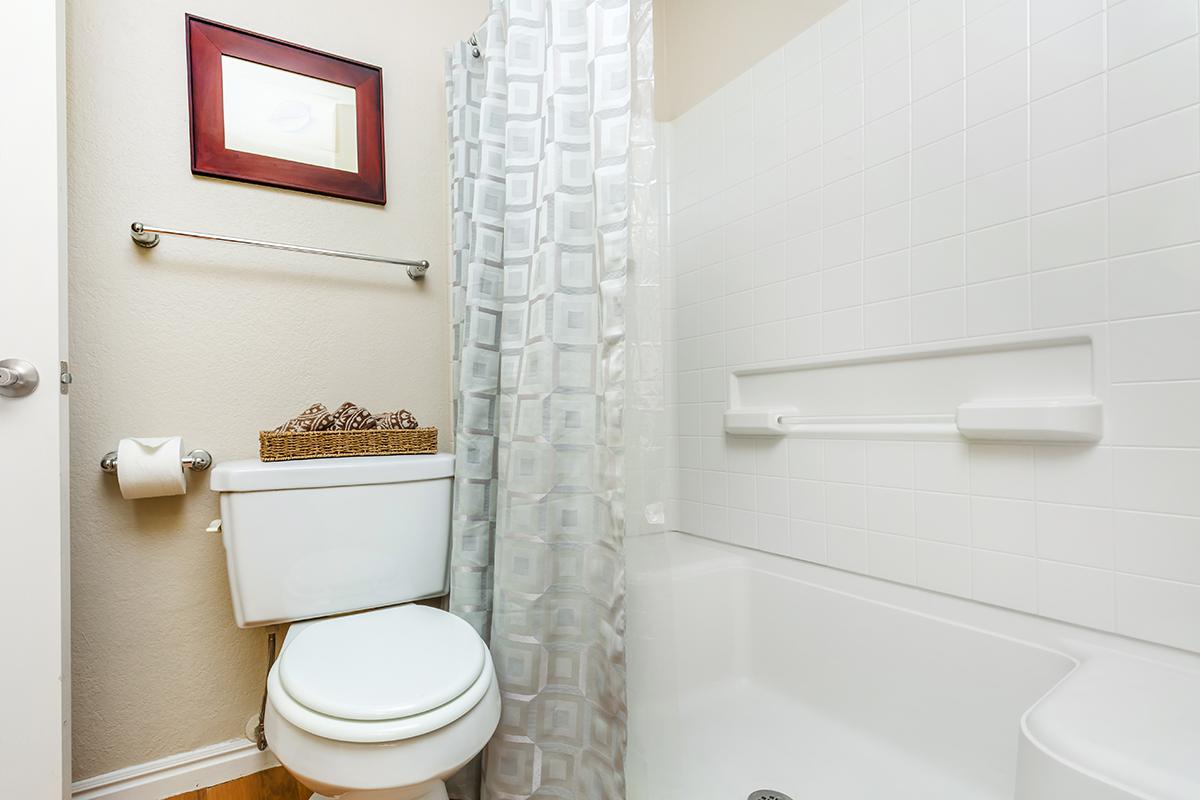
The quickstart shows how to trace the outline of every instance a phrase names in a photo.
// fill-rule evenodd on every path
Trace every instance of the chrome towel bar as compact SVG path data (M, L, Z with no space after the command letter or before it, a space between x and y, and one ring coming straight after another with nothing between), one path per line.
M135 222L131 224L131 237L138 246L151 249L159 244L160 234L234 243L293 252L406 266L408 276L414 280L423 279L430 265L427 260L411 260L376 256L354 252L279 243L191 231L162 228Z

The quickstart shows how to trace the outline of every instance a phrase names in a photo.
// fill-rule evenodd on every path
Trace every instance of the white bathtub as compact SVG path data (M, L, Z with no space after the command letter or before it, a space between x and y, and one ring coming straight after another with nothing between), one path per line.
M777 789L797 800L1127 800L1131 798L1200 799L1200 656L768 554L672 533L628 540L630 741L627 768L630 800L744 800L754 789Z

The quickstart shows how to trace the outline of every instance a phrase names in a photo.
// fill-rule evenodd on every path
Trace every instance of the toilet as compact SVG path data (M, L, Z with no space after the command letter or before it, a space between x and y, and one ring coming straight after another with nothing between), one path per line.
M268 677L265 731L270 750L296 778L322 796L350 800L447 800L444 780L481 751L497 728L500 712L499 692L489 649L469 623L445 611L412 602L447 593L453 455L433 455L319 459L265 463L254 460L225 462L214 467L209 488L220 494L221 525L236 624L243 628L292 623Z

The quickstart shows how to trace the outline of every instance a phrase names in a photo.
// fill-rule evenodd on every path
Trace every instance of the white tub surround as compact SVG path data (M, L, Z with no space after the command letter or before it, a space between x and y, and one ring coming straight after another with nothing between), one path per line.
M1194 733L1200 715L1200 656L675 532L636 538L629 545L631 698L630 798L687 797L696 800L725 800L764 787L797 797L886 797L895 800L1065 800L1185 799L1200 796L1200 739Z
M1200 8L1194 0L1098 1L845 0L808 29L663 127L668 193L665 327L673 485L670 528L1200 653L1200 321ZM719 27L724 10L697 4L692 25Z

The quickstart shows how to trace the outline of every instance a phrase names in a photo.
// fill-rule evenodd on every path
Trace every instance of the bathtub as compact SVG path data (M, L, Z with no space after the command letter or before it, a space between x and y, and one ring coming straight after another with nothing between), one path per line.
M759 788L781 791L795 800L1107 800L1200 798L1200 656L676 532L628 540L629 800L743 800Z

